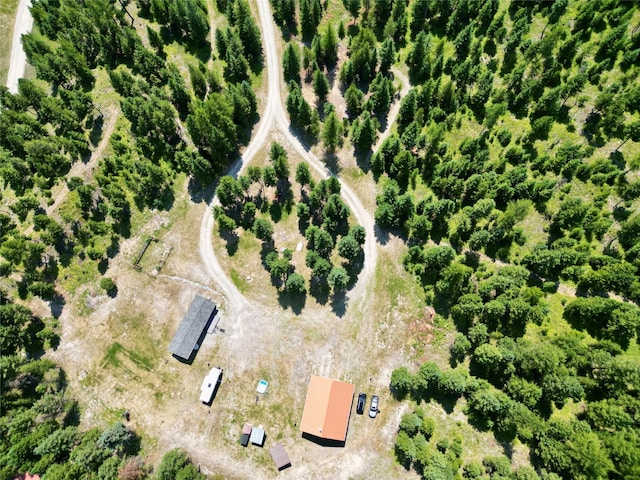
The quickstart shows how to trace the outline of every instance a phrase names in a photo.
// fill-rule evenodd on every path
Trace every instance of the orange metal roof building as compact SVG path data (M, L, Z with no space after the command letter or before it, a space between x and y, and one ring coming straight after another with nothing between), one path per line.
M355 388L354 384L332 380L324 377L312 375L309 383L300 429L304 433L325 439L341 441L345 441Z

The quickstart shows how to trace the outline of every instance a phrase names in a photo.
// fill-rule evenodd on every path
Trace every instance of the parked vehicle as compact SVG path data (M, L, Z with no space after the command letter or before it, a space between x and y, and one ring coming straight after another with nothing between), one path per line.
M357 415L358 414L363 414L366 403L366 394L361 392L362 393L359 393L356 410Z
M378 395L373 395L371 401L371 403L369 411L369 417L374 418L375 418L378 412L378 407L379 399Z

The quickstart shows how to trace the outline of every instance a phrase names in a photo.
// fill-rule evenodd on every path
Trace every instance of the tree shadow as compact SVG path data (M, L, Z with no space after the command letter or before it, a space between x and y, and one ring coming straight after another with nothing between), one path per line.
M317 143L317 138L302 129L295 127L290 123L288 129L291 134L297 139L304 149L305 151L309 152L312 146Z
M370 148L367 152L361 152L354 149L354 154L356 161L357 166L365 173L368 173L371 169L371 157L373 156L373 152ZM376 180L377 182L377 177Z
M171 188L167 186L163 189L158 189L157 196L151 197L144 195L135 194L134 201L139 210L143 211L145 207L153 209L169 211L173 207L175 200L174 194Z
M277 223L281 220L282 216L282 206L283 205L278 202L274 202L270 205L269 210L269 212L271 217L274 222L275 223Z
M348 36L352 38L356 37L359 33L361 27L357 24L352 22L348 25L347 26L347 36Z
M280 304L283 309L291 308L294 314L299 315L305 307L307 297L306 294L294 294L282 291L278 292L278 300Z
M117 222L113 224L113 230L124 238L129 238L131 234L131 221L130 223L131 216L130 209L128 205L123 208L121 219L120 217Z
M228 256L232 257L236 254L239 246L239 242L240 238L234 231L221 231L220 234L221 238L226 242L225 246Z
M207 202L213 195L214 190L213 185L214 187L213 179L208 179L206 184L199 179L194 176L190 176L189 179L187 189L190 196L191 201L195 203Z
M390 238L389 232L385 229L376 224L374 226L374 235L376 239L376 240L380 245L384 246L389 242Z
M339 159L335 152L331 152L325 150L324 159L323 159L325 164L332 174L336 176L339 174L340 170Z
M163 45L166 46L174 42L179 43L185 47L185 50L193 55L200 61L204 63L207 62L213 53L212 46L208 39L192 39L188 37L181 37L173 33L168 27L164 25L160 27L160 35Z
M119 253L120 249L120 245L117 237L115 235L111 237L111 242L109 246L107 247L106 252L108 258L113 259Z
M445 318L450 315L450 310L455 303L457 299L452 295L448 291L447 293L441 292L437 292L434 297L433 306L435 310Z
M81 409L79 403L75 400L73 400L68 408L67 406L66 414L64 418L64 426L79 426L81 419ZM67 384L66 380L66 376L65 374L64 387L65 389Z
M555 116L555 120L559 123L566 124L564 125L569 125L571 122L570 110L568 106L564 105L565 106L561 106Z
M260 118L258 114L255 113L238 127L238 143L243 145L247 145L251 139L253 128Z
M91 131L89 134L89 139L91 143L94 147L97 146L102 136L103 129L104 123L104 117L101 113L96 119L93 124Z
M273 242L267 242L263 241L261 245L260 258L261 256L261 262L266 271L268 272L269 270L266 259L269 254L270 253L276 250L274 245Z
M38 333L47 327L39 317L32 317L30 322L28 324L26 331L26 336L29 340L25 344L25 349L29 356L33 358L41 358L44 353L44 339L39 336Z
M342 291L338 292L334 292L332 296L331 303L331 308L334 313L340 318L341 318L345 315L347 306L347 301L346 292Z
M310 224L310 218L308 217L298 217L298 229L300 233L304 235L304 233L309 226Z
M113 287L108 290L107 291L107 295L111 298L116 298L119 291L117 285L114 285Z
M614 207L612 214L614 219L618 222L623 222L627 220L631 215L632 214L632 210L628 208L623 205L618 205Z
M322 305L326 305L328 301L330 293L330 288L328 284L327 279L323 277L321 278L316 277L312 277L310 283L310 287L309 292L311 296L315 299L318 304Z
M354 287L357 282L359 273L362 271L364 264L364 251L361 249L357 256L353 259L349 261L345 261L342 265L348 273L350 280L348 286L348 290Z
M383 112L375 113L374 117L378 120L379 125L378 130L378 132L384 132L386 129L388 125L388 115L392 104L395 99L395 97L394 96L390 105L389 109L385 112Z
M99 272L103 275L105 274L107 270L109 265L109 261L108 258L102 258L97 264L97 268Z
M264 54L262 53L259 58L254 61L255 62L250 63L249 67L251 71L255 76L259 76L262 71L264 67Z
M610 153L609 158L610 162L621 170L624 171L624 170L626 166L625 158L623 152L622 152L618 150L615 150Z
M463 263L468 266L476 270L480 267L480 255L478 252L471 250L466 250L463 253L464 257Z
M467 415L467 420L470 425L480 432L487 432L491 430L493 426L493 422L485 416L473 411L469 411Z

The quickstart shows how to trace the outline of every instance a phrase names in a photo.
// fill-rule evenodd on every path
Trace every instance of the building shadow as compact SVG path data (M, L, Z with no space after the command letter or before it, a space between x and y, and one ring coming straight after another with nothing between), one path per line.
M301 437L323 447L344 447L346 442L337 440L327 439L319 437L303 432Z

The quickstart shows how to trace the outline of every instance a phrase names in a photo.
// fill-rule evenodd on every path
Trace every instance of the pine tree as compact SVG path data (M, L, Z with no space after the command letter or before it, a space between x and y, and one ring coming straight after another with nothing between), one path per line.
M339 145L342 134L342 124L338 118L335 111L331 111L325 120L322 135L322 139L328 151L333 151Z
M317 104L320 105L324 102L329 91L329 84L325 76L320 69L315 69L313 77L313 86L314 92L318 98Z
M322 38L322 49L324 61L328 68L332 68L336 65L338 57L338 46L336 34L331 23L329 23L325 32Z
M375 141L377 128L377 121L373 118L371 116L369 112L365 111L354 123L352 127L352 140L356 150L362 153L370 150Z
M290 42L283 53L283 62L284 78L287 82L292 80L300 84L300 56L298 47L292 42Z
M395 43L392 38L386 38L382 44L380 52L380 73L387 74L394 62L396 52L395 47Z

